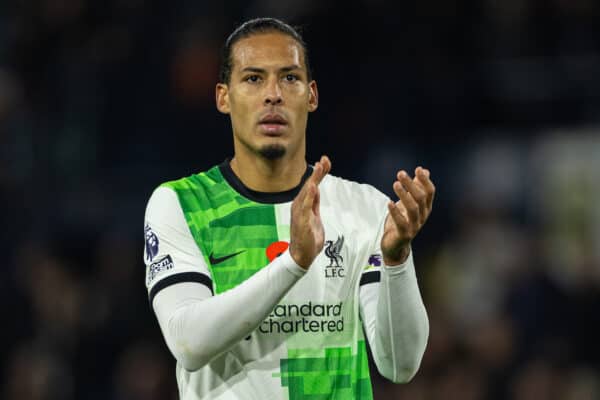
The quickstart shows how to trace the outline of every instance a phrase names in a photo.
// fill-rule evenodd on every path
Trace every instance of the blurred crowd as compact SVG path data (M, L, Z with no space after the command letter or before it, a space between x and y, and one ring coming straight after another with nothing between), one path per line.
M173 359L165 346L144 289L143 218L147 198L158 183L204 170L232 154L229 121L215 110L214 94L220 47L228 33L241 22L253 16L278 16L303 27L321 96L319 110L310 117L308 136L309 161L328 153L335 174L371 184L391 195L391 180L397 168L429 167L438 190L431 219L414 243L415 259L432 330L421 370L409 385L391 385L371 369L376 399L530 399L583 400L600 398L600 207L600 4L592 0L426 0L417 2L284 0L151 2L144 0L19 0L0 3L0 204L3 208L0 247L3 262L0 297L4 305L0 367L0 398L8 400L103 399L177 399Z

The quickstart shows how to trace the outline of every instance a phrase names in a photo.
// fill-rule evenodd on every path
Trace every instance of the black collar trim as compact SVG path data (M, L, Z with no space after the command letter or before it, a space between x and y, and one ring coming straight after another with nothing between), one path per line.
M290 202L294 199L301 189L305 182L310 176L312 173L312 167L308 166L299 184L295 187L286 191L278 192L261 192L253 190L245 186L233 171L230 165L230 159L228 158L218 166L221 173L229 185L235 190L243 196L253 201L260 203L272 204Z

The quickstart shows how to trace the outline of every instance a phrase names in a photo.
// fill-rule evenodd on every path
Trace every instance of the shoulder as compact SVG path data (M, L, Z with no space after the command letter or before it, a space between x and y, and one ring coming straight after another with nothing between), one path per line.
M173 217L173 212L177 213L181 208L177 194L174 189L167 186L163 186L161 185L154 189L147 203L146 210L146 220L167 220Z
M202 192L211 187L223 181L223 178L217 165L208 170L199 172L188 176L177 179L164 182L158 185L151 194L148 204L154 203L163 204L172 204L178 200L181 196L185 197L185 194L191 192Z
M217 165L207 170L199 172L191 175L174 180L167 181L159 185L159 187L165 187L170 188L176 192L180 190L193 189L198 189L204 187L209 187L223 181L224 179Z
M177 179L164 182L155 187L149 198L147 205L146 212L154 214L158 213L162 213L174 207L180 207L180 196L184 193L190 191L196 191L202 187L210 184L215 181L215 174L216 166L206 171L201 172Z

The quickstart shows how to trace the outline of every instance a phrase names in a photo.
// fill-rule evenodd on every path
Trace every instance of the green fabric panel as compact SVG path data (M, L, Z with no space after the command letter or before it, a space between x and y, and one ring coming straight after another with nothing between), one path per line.
M362 339L358 343L356 355L351 355L351 347L325 348L324 357L302 357L303 353L307 354L313 352L300 349L288 350L288 358L280 360L281 380L281 386L288 387L290 400L323 399L334 400L357 399L373 399L365 343Z
M210 222L210 228L228 228L240 226L255 226L259 222L270 227L271 229L275 228L275 216L273 212L273 206L269 205L262 205L259 206L239 208L220 218L214 220Z
M277 230L275 226L271 225L263 225L263 221L257 220L254 225L236 226L226 227L210 228L211 234L215 241L229 242L229 240L234 240L242 236L242 238L249 237L250 239L259 240L272 237L277 235ZM261 210L256 214L255 218L259 219L265 210ZM273 206L269 206L269 211L272 217L274 217L274 211ZM247 215L247 216L251 217L252 209Z
M211 272L215 293L219 293L237 286L269 263L265 249L278 238L274 205L256 203L241 196L229 186L216 166L208 171L163 184L176 192L192 235L198 245ZM211 265L210 256L220 258L240 252L240 253L215 265Z

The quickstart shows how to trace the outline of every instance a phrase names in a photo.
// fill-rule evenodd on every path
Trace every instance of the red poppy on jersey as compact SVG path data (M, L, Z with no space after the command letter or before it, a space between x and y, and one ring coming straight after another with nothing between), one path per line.
M283 253L288 249L290 243L283 241L272 242L266 249L266 254L270 262L271 262L277 257Z

